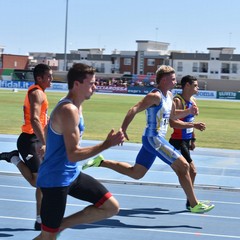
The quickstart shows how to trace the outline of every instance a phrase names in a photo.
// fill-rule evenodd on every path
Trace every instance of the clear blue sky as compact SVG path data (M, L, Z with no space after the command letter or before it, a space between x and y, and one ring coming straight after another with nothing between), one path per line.
M121 50L137 50L136 40L150 40L170 43L169 50L181 50L189 52L208 52L207 47L236 47L235 53L240 53L240 0L234 0L119 0L69 0L68 17L68 32L67 51L80 48L106 48L105 53L111 53L114 49ZM29 52L53 52L64 53L65 24L66 0L0 0L0 45L5 47L4 53L13 54L26 54Z

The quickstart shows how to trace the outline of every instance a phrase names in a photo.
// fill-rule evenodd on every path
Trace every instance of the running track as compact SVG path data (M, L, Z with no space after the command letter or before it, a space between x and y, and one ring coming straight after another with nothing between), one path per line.
M201 200L211 200L215 205L215 209L205 214L193 214L185 210L185 195L179 186L177 178L170 168L159 160L156 160L152 168L143 179L136 181L108 169L98 168L87 169L85 172L102 181L119 201L121 209L118 215L100 222L81 225L64 231L59 239L73 240L78 239L101 240L160 240L186 240L199 239L203 240L240 239L240 151L217 149L203 149L199 148L192 153L198 170L195 187L197 196ZM0 239L9 239L22 240L33 239L38 233L33 228L35 217L35 207L34 190L19 173L16 167L1 160L0 163ZM102 154L107 158L133 163L140 145L127 143L123 146L111 148ZM0 135L0 151L9 151L15 149L17 136L13 135ZM69 197L67 206L66 215L81 209L88 204ZM96 141L83 141L83 145L95 145Z

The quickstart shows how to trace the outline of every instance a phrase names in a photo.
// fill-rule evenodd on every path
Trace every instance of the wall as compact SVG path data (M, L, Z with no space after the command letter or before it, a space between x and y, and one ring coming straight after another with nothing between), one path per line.
M3 65L2 68L22 69L27 69L28 67L28 56L13 55L7 54L2 54L2 61Z
M240 80L231 80L213 79L206 79L202 80L198 80L201 82L206 82L206 90L223 91L232 91L236 92L240 91Z

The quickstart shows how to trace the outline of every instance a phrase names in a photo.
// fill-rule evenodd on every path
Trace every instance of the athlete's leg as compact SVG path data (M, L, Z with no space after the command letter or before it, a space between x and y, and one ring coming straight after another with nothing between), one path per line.
M92 203L92 204L88 206L76 213L64 218L61 224L60 229L61 230L81 224L86 223L90 223L102 220L113 216L117 214L119 210L119 203L105 187L99 182L95 179L88 175L81 173L71 186L69 190L69 195L78 199L86 201Z
M42 194L40 188L36 188L36 212L37 216L40 216L41 204L42 198Z
M19 170L20 172L27 181L34 187L36 186L36 180L32 174L31 170L26 166L25 162L21 160L18 150L13 150L15 151L8 152L4 152L0 153L0 160L4 160L15 165Z
M186 195L189 200L191 207L193 207L198 204L198 202L193 190L193 187L189 171L189 165L185 158L181 155L181 153L174 148L165 138L158 136L160 137L155 137L144 139L145 145L148 145L148 149L154 153L162 160L169 165L170 165L177 175L179 180L179 182L183 189Z
M96 159L91 160L84 165L83 168L84 169L95 166L99 167L103 167L111 169L121 174L127 175L128 176L134 179L139 179L143 177L151 166L154 161L156 157L155 155L149 152L142 146L137 156L136 161L134 165L132 165L126 162L120 162L113 160L105 160L101 155L101 159L99 159L99 155Z
M41 162L41 160L36 150L37 148L38 141L35 135L31 134L21 133L17 141L17 146L18 150L22 157L23 161L20 162L16 165L23 176L32 186L36 187L36 183L37 175L33 173L37 173Z
M37 240L55 240L59 231L59 227L62 221L65 212L67 197L68 191L68 187L57 187L55 188L42 188L41 190L43 195L41 209L42 226L41 233L34 239Z
M193 188L193 186L189 171L189 165L183 156L181 156L171 164L172 169L174 170L178 177L180 185L181 185L189 201L191 207L193 207L198 204L198 201L195 195Z
M43 231L38 235L38 236L33 239L34 240L56 240L57 238L57 234L59 233L54 233L54 234L49 232Z
M192 184L194 187L194 183L196 175L196 169L194 165L193 161L191 157L189 147L190 149L189 142L191 140L175 139L170 139L169 142L171 144L177 149L180 150L181 153L186 160L189 164L189 172ZM186 207L188 209L190 209L190 202L187 198Z
M180 142L180 149L181 153L185 159L186 159L189 164L190 169L189 167L190 176L192 181L192 185L194 185L195 177L196 179L196 173L197 175L196 169L190 154L190 149L189 151L190 147L189 142L191 140L182 140L182 141L180 140L181 144Z
M16 165L22 175L30 184L31 185L34 187L36 187L36 183L37 175L33 174L31 171L26 165L23 161L21 161Z
M37 149L39 142L36 136L37 135L31 134L21 133L17 141L17 146L20 154L21 154L23 161L19 162L17 166L19 170L27 181L33 186L36 187L37 173L42 160L37 151ZM36 201L36 219L34 227L36 231L41 229L41 223L40 212L42 196L40 189L36 189L35 195Z
M192 182L193 186L194 184L197 173L197 171L194 163L193 160L190 164L189 162L190 170L190 175Z
M97 207L93 205L90 205L86 207L82 210L63 219L60 229L61 231L67 228L81 224L91 223L94 222L109 218L117 214L118 212L119 207L118 202L112 195L110 198L103 203L101 207Z
M145 175L148 170L143 166L135 163L133 166L128 163L124 162L119 162L111 160L105 160L101 163L101 167L105 167L113 170L121 174L123 174L130 177L134 179L140 179Z

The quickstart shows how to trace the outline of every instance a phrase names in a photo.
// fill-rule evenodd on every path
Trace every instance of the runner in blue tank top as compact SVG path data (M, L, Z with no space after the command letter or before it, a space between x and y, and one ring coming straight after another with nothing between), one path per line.
M55 131L52 126L52 119L50 119L47 130L47 145L48 147L45 155L44 160L40 167L40 171L37 183L40 187L48 188L53 187L58 187L69 186L77 177L80 173L79 162L72 162L68 160L68 158L65 146L64 139L63 135ZM84 131L84 122L82 114L80 108L79 122L78 129L79 127L80 141L82 135ZM67 98L63 98L57 105L53 111L58 108L62 105L73 104L71 100Z
M169 141L171 145L173 145L176 149L180 150L182 154L189 164L189 170L192 183L194 185L195 178L197 173L196 168L190 154L190 150L194 150L196 138L195 134L194 129L197 129L201 131L205 130L205 123L201 122L194 122L194 115L190 114L179 120L170 120L170 126L174 128L174 130ZM193 95L197 94L198 90L198 85L197 78L189 75L182 77L181 82L182 90L182 94L178 94L174 97L174 101L177 109L189 109L192 105L196 105L196 101L193 96ZM186 203L186 208L189 210L190 206L188 199Z
M42 163L40 167L37 182L38 187L40 187L43 195L41 209L41 217L42 221L41 232L34 240L49 240L56 239L58 233L67 228L84 223L92 223L112 216L118 213L119 209L119 205L117 200L112 195L99 181L81 172L77 162L94 156L107 149L113 146L121 144L124 140L124 135L121 129L118 132L110 131L105 141L97 145L89 147L81 147L80 143L84 128L84 123L82 113L82 103L91 97L96 88L95 83L95 70L88 65L77 63L69 71L67 77L69 90L67 96L59 102L52 112L50 118L48 125L47 134L46 152ZM67 195L91 203L90 205L69 216L64 217L67 199Z
M164 138L168 127L169 119L177 119L182 118L190 114L195 115L198 113L197 107L193 105L192 107L184 110L176 110L175 105L172 100L172 94L170 91L176 84L176 78L174 69L169 66L162 65L156 72L156 81L157 87L148 94L139 102L129 110L122 124L122 129L127 140L129 140L126 132L129 125L134 118L136 114L145 110L146 112L146 119L147 121L145 130L142 137L142 147L137 156L135 165L133 166L125 162L119 162L111 160L104 160L102 156L100 156L88 161L83 167L83 169L90 167L106 167L126 175L135 179L139 179L143 177L152 165L156 157L158 157L167 164L172 167L179 179L179 181L186 194L187 198L190 203L190 210L197 213L210 211L215 205L208 205L198 201L195 195L192 184L189 172L189 165L185 158Z

